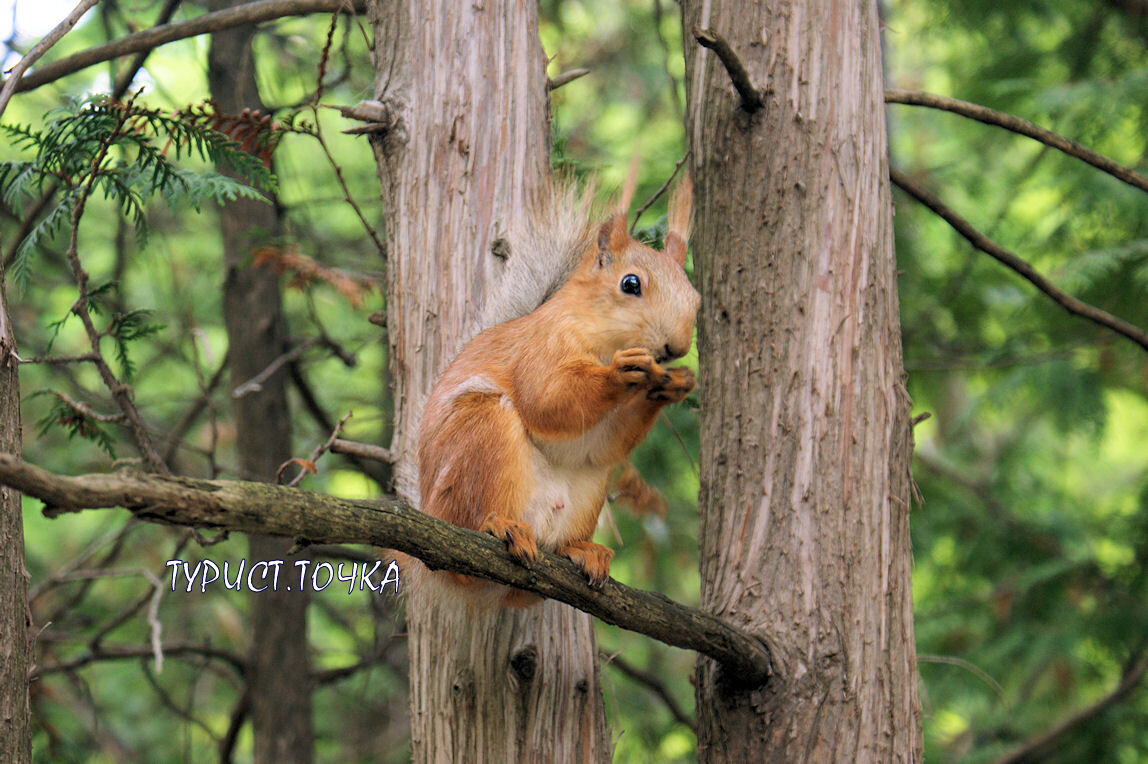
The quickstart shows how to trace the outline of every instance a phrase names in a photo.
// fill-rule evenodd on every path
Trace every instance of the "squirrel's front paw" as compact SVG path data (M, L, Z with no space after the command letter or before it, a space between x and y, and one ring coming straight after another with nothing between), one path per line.
M651 388L647 394L647 399L653 401L676 403L684 399L695 387L695 376L691 369L684 367L676 367L668 370L669 381L664 384Z
M527 523L509 519L495 512L490 512L479 527L479 532L489 533L506 542L511 555L524 562L533 562L537 559L538 553L532 526Z
M652 354L644 348L630 348L616 351L613 356L611 366L617 378L624 384L634 386L640 385L652 387L667 384L670 380L670 376L663 367L658 364Z
M574 542L558 549L557 553L570 559L578 565L587 577L591 587L597 588L602 586L608 576L610 563L614 554L613 549L591 542Z

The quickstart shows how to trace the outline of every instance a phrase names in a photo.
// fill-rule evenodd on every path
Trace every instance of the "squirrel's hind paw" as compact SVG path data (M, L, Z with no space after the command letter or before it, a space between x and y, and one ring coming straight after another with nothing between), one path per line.
M603 584L608 576L609 568L614 553L613 549L591 542L575 542L557 549L559 555L569 558L579 566L587 577L591 587L598 588Z
M534 537L533 528L530 524L510 519L491 511L485 518L478 530L492 535L506 542L511 555L524 562L533 562L537 559L538 551Z

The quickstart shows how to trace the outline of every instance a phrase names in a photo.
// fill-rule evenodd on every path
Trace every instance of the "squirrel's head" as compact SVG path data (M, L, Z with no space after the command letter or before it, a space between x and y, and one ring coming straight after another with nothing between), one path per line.
M623 193L623 204L599 229L596 241L584 257L574 277L580 297L589 299L596 320L592 323L604 364L616 350L644 346L661 364L682 357L689 351L700 298L684 271L689 228L692 187L688 176L677 188L670 202L665 248L661 253L631 238L626 225L628 194Z

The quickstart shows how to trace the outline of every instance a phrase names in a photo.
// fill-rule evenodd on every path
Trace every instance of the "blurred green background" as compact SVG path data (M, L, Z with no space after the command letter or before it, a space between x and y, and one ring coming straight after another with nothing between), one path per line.
M1005 268L970 247L933 213L894 193L904 350L915 414L933 415L918 425L914 474L925 502L912 510L914 589L926 749L930 761L991 762L1023 741L1108 698L1148 647L1148 355L1130 342L1067 314ZM153 587L144 572L168 581L167 559L238 561L247 550L241 538L203 548L176 529L130 523L124 512L91 512L45 521L35 500L25 502L26 547L44 675L33 686L36 756L40 761L215 760L238 700L241 679L225 657L246 650L246 598L217 587L205 594L164 591L156 610L165 642L197 648L168 655L160 673L146 652ZM954 96L1023 116L1144 172L1148 167L1148 6L1136 0L1037 0L1022 2L889 0L883 8L887 85ZM1148 196L1036 142L944 112L894 105L887 107L891 162L1071 293L1141 326L1148 325ZM677 7L670 1L543 0L541 35L552 75L580 66L592 73L551 93L555 164L615 188L635 150L643 159L636 201L649 199L684 155L682 35ZM221 314L222 266L216 213L152 204L147 246L140 246L114 206L97 197L81 226L81 254L95 284L115 279L121 307L150 310L163 331L131 345L138 404L158 433L169 432L219 367L227 350ZM318 759L324 761L407 760L405 652L400 606L390 595L349 594L336 583L313 598L310 629L315 665L321 670L366 662L363 669L320 685L314 698ZM601 538L619 551L611 572L621 581L691 604L697 601L696 410L671 406L634 461L666 498L667 516L638 518L618 509ZM366 316L384 306L377 288L358 308L322 279L304 288L284 287L292 336L301 341L324 334L356 361L353 367L318 345L299 362L305 386L331 421L353 409L344 437L384 445L388 436L384 344ZM600 624L605 700L619 761L693 761L691 654ZM383 266L313 138L287 134L274 157L289 246L323 264L381 283ZM382 225L374 160L365 139L342 135L338 114L301 106L313 89L329 16L266 24L256 40L261 96L279 118L317 119L352 193L376 228ZM51 419L57 390L108 414L114 410L89 365L27 365L22 368L26 459L62 473L108 471L114 461L95 443L72 438ZM1138 685L1064 734L1054 760L1134 762L1148 756L1148 695ZM59 236L35 253L28 287L9 296L22 356L42 356L75 294ZM147 105L175 110L206 99L206 39L193 39L155 50L137 81ZM235 474L226 384L211 389L176 461L184 474L227 478ZM350 104L373 94L365 20L337 24L323 103ZM35 127L65 99L108 89L113 69L103 64L15 98L3 121ZM107 1L48 56L55 58L153 23L157 3ZM346 462L328 455L303 486L338 496L369 497L380 488ZM293 389L295 453L303 458L330 433ZM52 355L85 353L86 341L75 318L58 333ZM4 204L1 249L7 254L29 198ZM656 238L666 199L659 200L637 225ZM133 455L122 432L111 426L119 458ZM235 753L250 758L250 732L244 727ZM35 37L19 33L9 44L26 51ZM84 662L115 647L123 658ZM650 687L655 683L673 698L678 714ZM27 157L5 144L2 159ZM186 3L176 19L203 11Z

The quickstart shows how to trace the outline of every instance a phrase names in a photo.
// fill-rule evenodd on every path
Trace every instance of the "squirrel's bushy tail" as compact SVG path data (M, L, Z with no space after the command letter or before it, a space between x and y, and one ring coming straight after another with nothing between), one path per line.
M502 266L496 266L492 277L496 283L489 292L480 319L479 331L530 313L545 301L566 281L577 265L582 254L593 243L594 228L591 204L594 194L592 183L581 184L571 179L556 179L542 187L535 197L536 201L522 223L508 231L502 240L499 257Z

